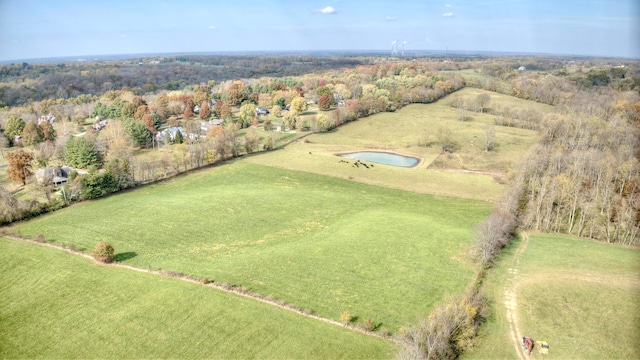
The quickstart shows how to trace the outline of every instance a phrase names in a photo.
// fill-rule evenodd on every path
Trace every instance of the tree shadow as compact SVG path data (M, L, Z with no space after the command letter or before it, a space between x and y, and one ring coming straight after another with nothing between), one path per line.
M123 252L125 253L120 253L115 255L115 259L113 259L117 262L120 262L128 260L137 256L137 253L133 252Z

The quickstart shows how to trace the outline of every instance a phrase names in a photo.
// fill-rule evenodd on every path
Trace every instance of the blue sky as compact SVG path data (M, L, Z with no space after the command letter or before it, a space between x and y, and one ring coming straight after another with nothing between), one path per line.
M0 60L52 57L133 53L239 51L390 50L392 41L405 42L406 54L414 50L445 50L530 52L578 55L593 55L640 58L640 0L479 0L410 1L400 0L324 0L316 1L276 0L190 0L154 1L0 0Z

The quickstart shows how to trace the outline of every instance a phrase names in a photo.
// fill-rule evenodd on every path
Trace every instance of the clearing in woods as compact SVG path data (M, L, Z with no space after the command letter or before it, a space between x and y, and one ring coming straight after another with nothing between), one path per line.
M501 256L497 264L484 282L485 291L494 307L492 315L481 329L476 348L462 357L472 359L513 359L515 350L522 357L519 343L522 336L528 336L537 341L547 341L550 346L550 353L554 358L573 359L600 358L635 358L640 351L640 305L637 300L640 294L640 249L608 244L568 236L533 233L516 240ZM542 358L535 349L531 357Z

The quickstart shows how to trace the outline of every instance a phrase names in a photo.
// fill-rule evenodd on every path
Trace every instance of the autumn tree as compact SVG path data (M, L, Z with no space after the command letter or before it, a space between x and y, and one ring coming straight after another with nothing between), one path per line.
M28 122L21 133L22 142L25 146L29 146L34 145L43 141L43 136L41 128L36 124L34 120Z
M255 117L255 104L248 102L247 102L240 107L240 112L239 117L241 122L241 126L244 128L249 127Z
M32 154L21 149L11 152L6 153L6 158L8 162L7 169L7 175L8 179L14 182L19 183L26 186L26 180L32 173L31 165L33 158Z
M329 95L325 93L326 94L321 95L318 101L318 105L321 111L326 111L330 110L331 106L331 103Z
M271 113L273 116L280 117L282 116L282 108L278 105L274 105L271 110Z
M226 102L232 105L238 105L243 101L246 99L245 94L243 93L244 85L240 84L242 83L234 82L231 87L227 92L226 97Z
M11 115L7 121L5 127L5 134L11 141L16 136L21 134L26 124L23 119L15 115Z
M210 107L208 101L207 103L206 101L201 103L199 115L200 119L207 120L211 115Z
M155 122L153 118L150 114L146 114L142 117L141 121L149 131L152 135L153 135L157 134L157 130L158 130L155 125Z
M231 119L233 115L231 106L228 103L224 102L223 102L220 107L220 118L226 120Z
M147 105L140 105L137 109L133 117L137 120L141 120L143 116L150 113L149 109Z
M291 107L291 111L295 113L297 115L301 114L305 111L307 110L307 104L304 98L300 97L296 97L296 98L292 100Z
M113 246L106 242L101 241L96 244L92 254L95 260L100 262L107 263L112 263L115 259L115 254Z
M38 125L39 126L42 133L42 137L44 141L54 141L56 138L56 132L50 122L46 121L45 121Z
M246 133L245 138L245 145L244 143L246 154L250 154L258 150L259 143L259 139L254 129L252 128Z
M218 99L218 100L215 101L213 108L213 115L218 118L222 118L221 113L221 108L223 104L223 101Z
M193 118L194 114L192 109L190 106L186 106L183 112L183 118L188 120L189 119Z

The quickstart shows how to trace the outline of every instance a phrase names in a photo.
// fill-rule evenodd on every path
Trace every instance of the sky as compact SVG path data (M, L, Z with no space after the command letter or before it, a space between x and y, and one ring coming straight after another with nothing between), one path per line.
M640 58L640 0L440 0L320 0L316 1L294 0L176 0L166 1L108 0L0 0L0 61L72 56L186 52L369 50L391 50L391 43L396 40L401 53L403 44L407 55L415 51L438 51L449 50L556 54Z

